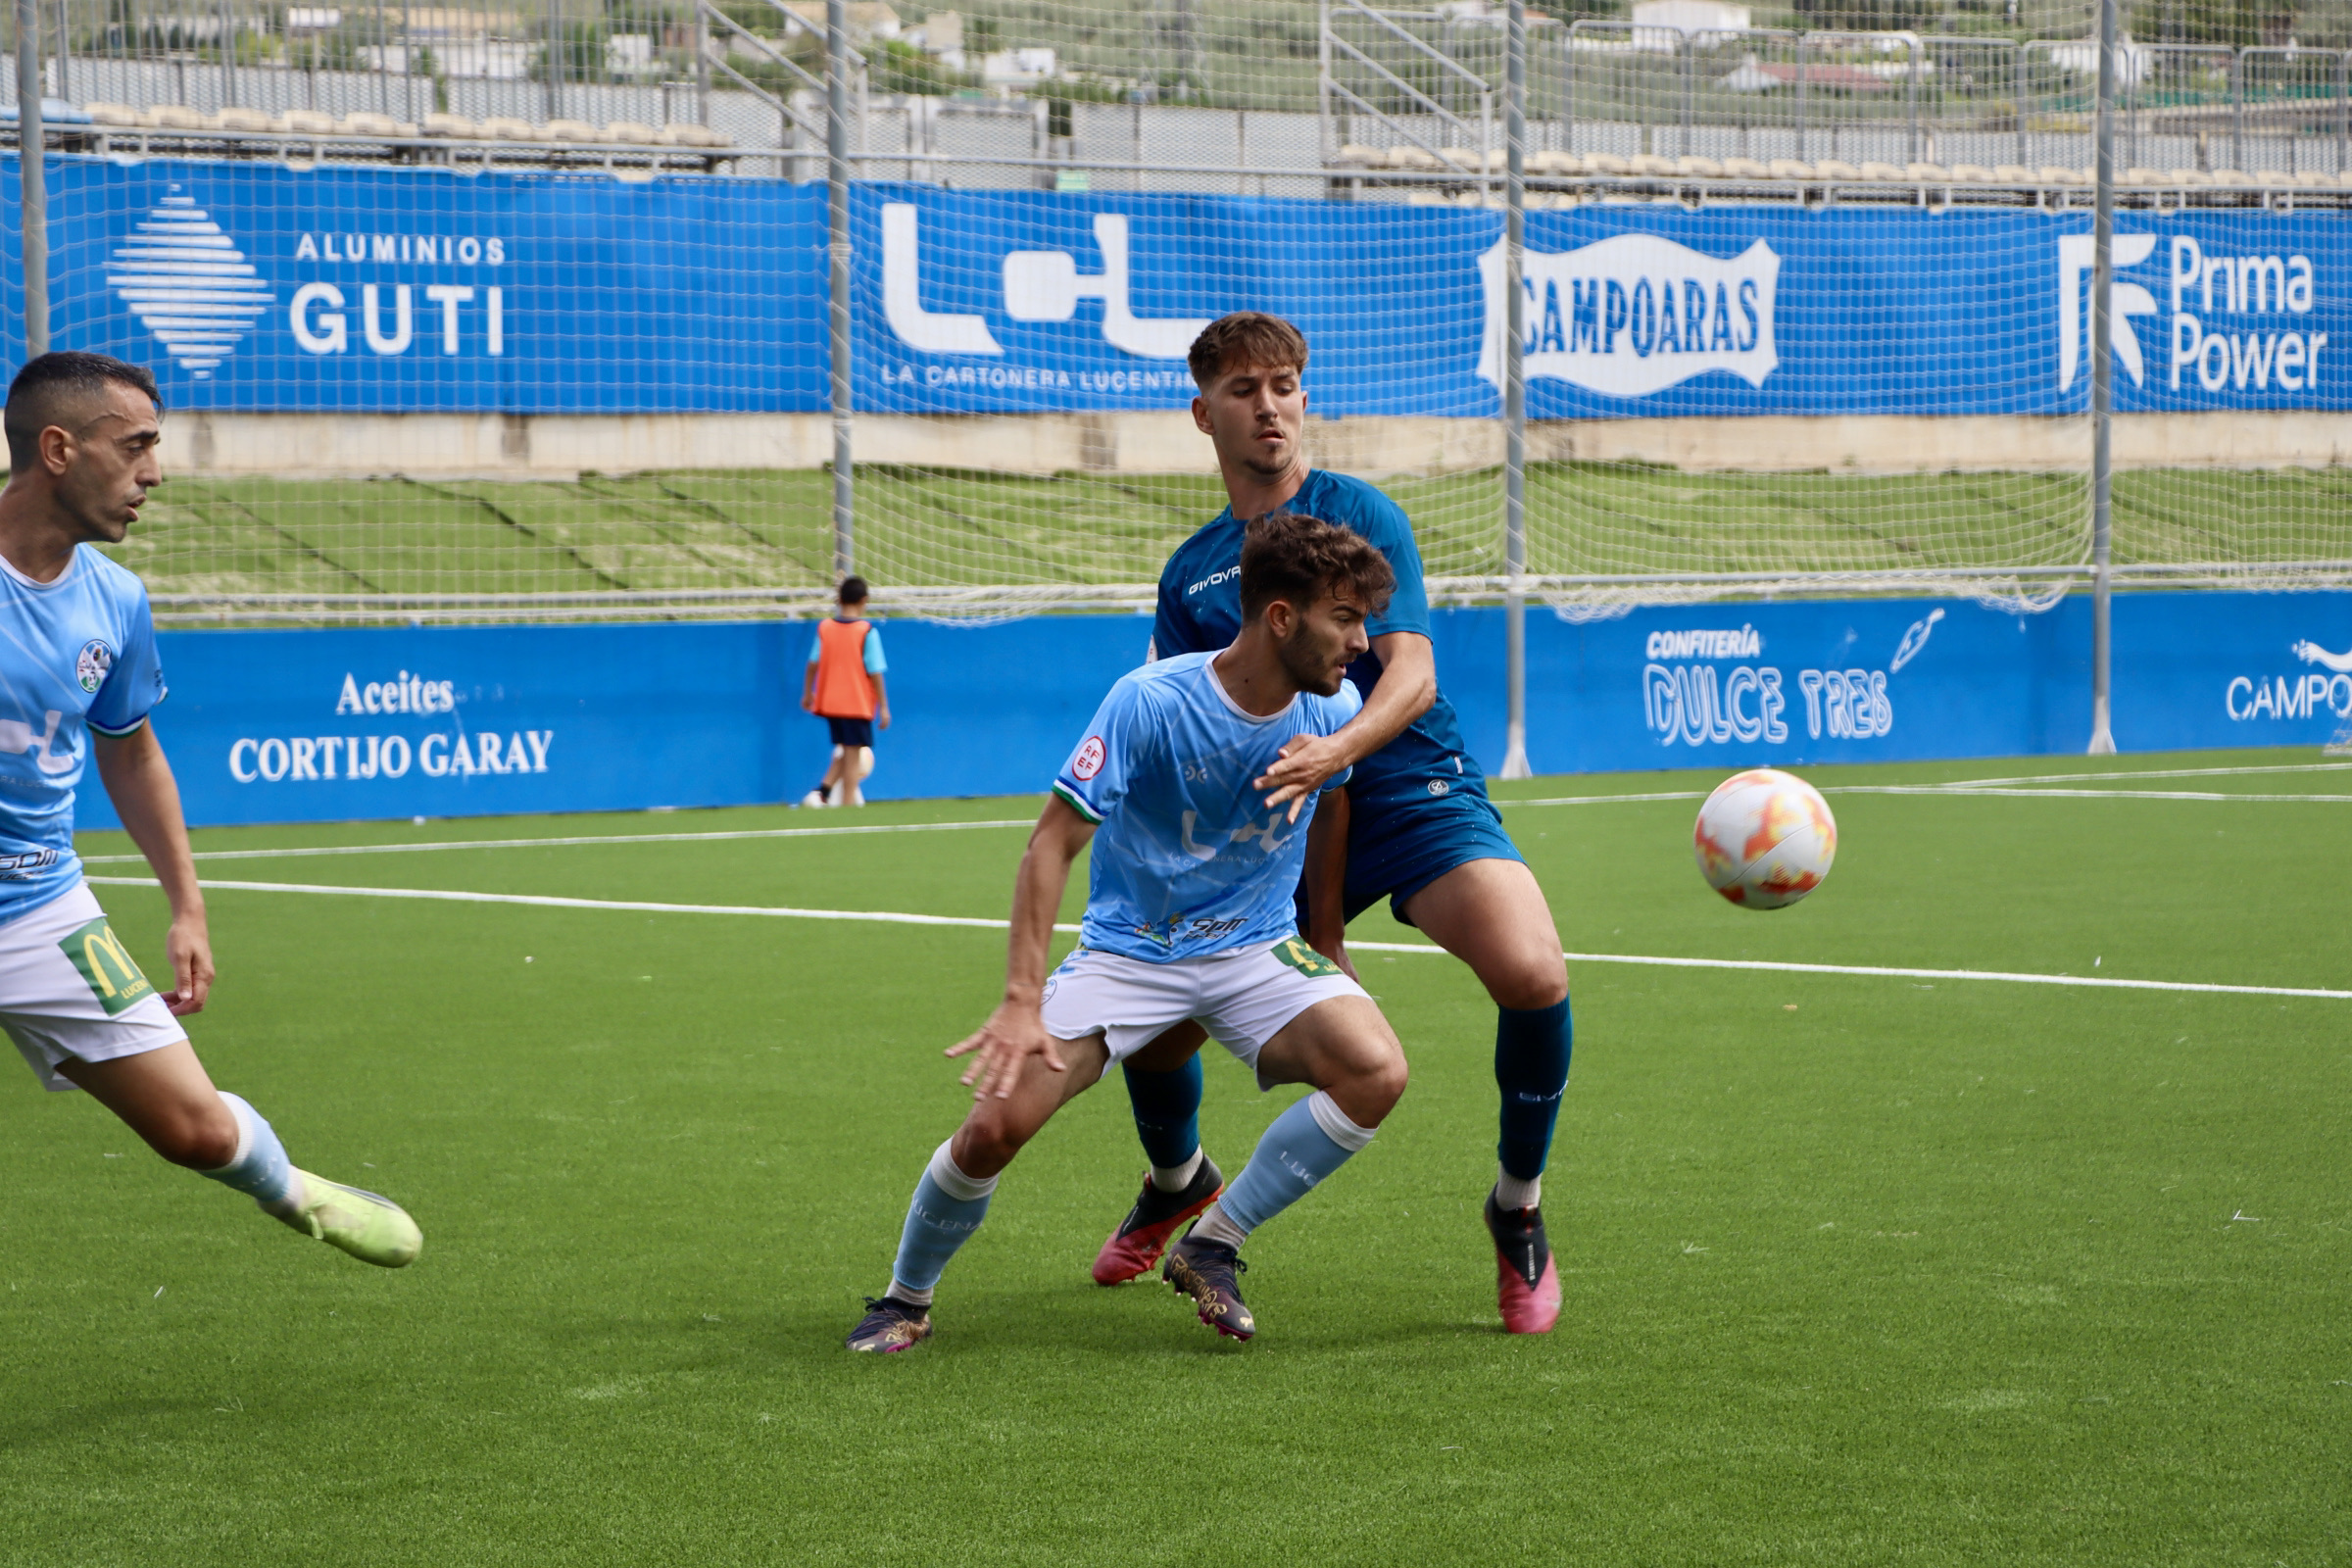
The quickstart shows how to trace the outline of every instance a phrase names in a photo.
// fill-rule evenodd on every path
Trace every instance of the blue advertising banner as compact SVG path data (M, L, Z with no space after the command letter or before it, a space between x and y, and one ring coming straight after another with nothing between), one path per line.
M831 754L826 724L797 707L814 629L808 623L160 632L158 644L172 693L154 719L176 772L189 821L202 825L726 806L797 799L821 780ZM1135 615L1039 619L980 628L890 622L885 633L896 725L877 739L881 763L869 787L873 799L1040 792L1113 680L1142 660L1151 622ZM76 808L81 827L117 825L93 775Z
M649 182L329 167L300 173L277 164L172 161L119 163L74 158L49 164L55 344L112 353L152 368L172 408L240 410L480 411L545 413L811 411L825 408L823 189L767 181L701 179ZM8 357L22 362L22 320L10 305ZM13 241L18 184L13 158L4 183Z
M736 805L796 799L820 779L830 752L825 726L796 708L813 627L770 624L166 632L160 641L172 695L156 716L193 823L220 824ZM2049 614L2018 616L1962 600L1773 604L1651 611L1577 627L1537 611L1529 619L1529 752L1539 773L2080 754L2088 742L2088 604L2073 599ZM1041 793L1112 681L1142 659L1150 622L1137 616L1076 616L978 627L888 622L889 687L897 724L878 738L872 799ZM2167 593L2119 596L2115 603L2115 735L2125 751L2322 744L2352 733L2352 592L2275 595ZM1504 743L1501 612L1442 610L1432 617L1439 668L1475 757L1492 770ZM115 825L95 785L82 799L81 826Z
M227 163L59 159L51 172L56 340L151 365L174 407L249 410L589 412L812 412L827 407L823 190L779 182L697 177L650 181ZM962 414L1183 408L1193 393L1184 353L1202 323L1233 309L1273 310L1307 331L1313 406L1325 415L1496 415L1504 311L1499 214L1471 209L1201 196L954 192L927 185L861 183L853 192L856 399L867 411ZM1624 205L1530 213L1524 302L1530 414L1538 418L1746 414L2054 415L2088 407L2090 215L2023 210ZM2342 213L2234 210L2118 217L2114 347L2118 408L2129 411L2352 409L2352 224ZM15 169L0 175L13 237Z
M952 193L921 186L858 187L853 209L860 405L900 413L1179 408L1193 395L1182 355L1200 325L1233 309L1268 310L1298 322L1312 344L1311 405L1327 415L1497 415L1505 311L1499 214L1447 209L1207 197ZM2091 219L2082 212L1713 206L1614 206L1530 214L1523 288L1530 416L1538 418L1742 414L2047 415L2086 411ZM2331 213L2221 212L2118 220L2115 349L2119 409L2352 408L2352 381L2337 350L2352 327L2352 223Z

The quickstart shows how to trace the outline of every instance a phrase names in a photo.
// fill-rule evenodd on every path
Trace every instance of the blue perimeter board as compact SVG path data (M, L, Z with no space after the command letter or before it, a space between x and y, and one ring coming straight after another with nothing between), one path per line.
M555 413L816 413L828 407L824 188L764 179L564 177L219 162L56 157L49 163L55 341L147 364L176 410ZM1230 310L1274 310L1299 322L1314 346L1307 386L1325 416L1498 415L1501 214L1391 204L1212 196L955 192L928 185L859 182L853 192L855 401L865 412L965 414L1183 409L1193 394L1183 354L1199 324ZM1528 214L1526 323L1529 414L1538 418L1770 415L2065 415L2087 409L2089 213L2011 209L1600 206ZM2335 213L2242 211L2118 215L2115 380L2120 411L2352 409L2352 224ZM169 322L174 355L133 309L225 248L245 267L202 334ZM14 159L0 163L0 354L22 359Z
M830 752L824 725L797 708L812 623L759 623L162 632L160 649L172 693L155 718L195 825L709 807L796 800L819 779ZM2089 603L2075 597L2046 614L2017 614L1958 600L1763 603L1654 610L1578 626L1534 607L1528 615L1529 757L1538 773L2081 754L2088 741ZM1046 617L981 627L890 621L892 730L878 736L871 799L1042 794L1110 683L1143 659L1150 619L1128 615ZM2323 744L2352 729L2352 593L2180 593L2121 594L2115 601L2115 731L2125 751ZM1443 610L1433 616L1439 669L1479 761L1500 765L1504 728L1501 611ZM81 800L81 827L117 825L94 782Z

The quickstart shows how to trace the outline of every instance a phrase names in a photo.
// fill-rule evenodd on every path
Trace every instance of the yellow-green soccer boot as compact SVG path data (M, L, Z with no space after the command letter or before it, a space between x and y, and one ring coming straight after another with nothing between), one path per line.
M421 1229L402 1207L381 1196L296 1169L305 1191L301 1203L289 1214L280 1216L289 1226L329 1244L363 1261L389 1269L413 1263L422 1248Z

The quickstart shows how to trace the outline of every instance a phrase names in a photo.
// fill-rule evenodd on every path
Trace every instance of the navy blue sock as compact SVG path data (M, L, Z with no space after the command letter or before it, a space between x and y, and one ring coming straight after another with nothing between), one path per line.
M1569 1074L1573 1030L1569 1000L1565 999L1550 1007L1527 1010L1498 1008L1494 1069L1501 1095L1500 1133L1497 1153L1502 1170L1521 1180L1534 1180L1544 1171L1561 1097Z
M1198 1114L1203 1093L1203 1072L1197 1054L1178 1069L1160 1072L1140 1070L1131 1063L1122 1064L1139 1137L1152 1166L1170 1168L1184 1166L1200 1148Z

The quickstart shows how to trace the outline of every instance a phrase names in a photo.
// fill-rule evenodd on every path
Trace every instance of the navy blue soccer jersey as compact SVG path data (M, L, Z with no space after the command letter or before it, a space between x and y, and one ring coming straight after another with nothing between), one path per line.
M1234 642L1242 626L1238 568L1246 524L1228 508L1174 552L1160 577L1152 643L1153 658L1222 649ZM1429 635L1430 621L1421 561L1408 518L1401 508L1373 485L1348 476L1314 470L1285 510L1348 527L1379 548L1394 569L1397 584L1386 611L1366 623L1374 639L1395 631ZM1483 773L1463 747L1457 716L1442 690L1428 710L1379 752L1355 765L1349 793L1359 805L1401 804L1409 797L1428 799L1471 787L1483 793ZM1349 679L1367 699L1384 666L1374 652L1349 666Z

